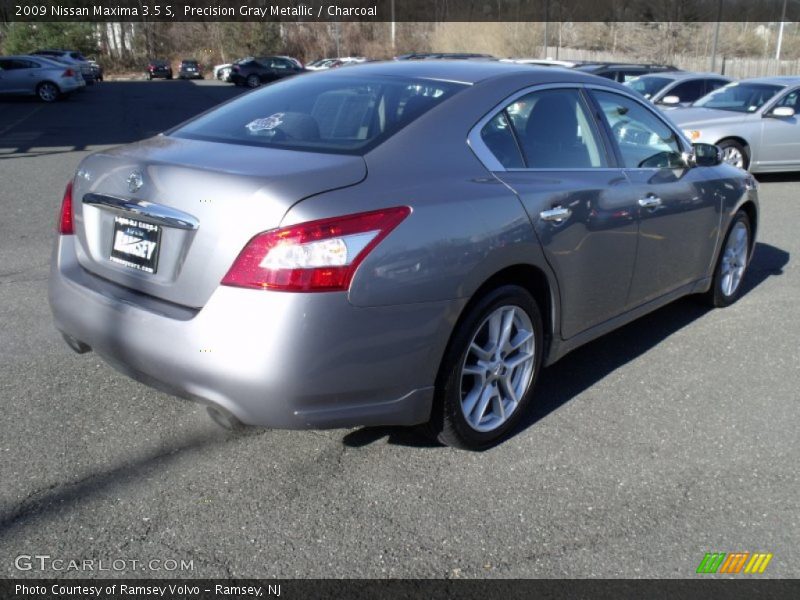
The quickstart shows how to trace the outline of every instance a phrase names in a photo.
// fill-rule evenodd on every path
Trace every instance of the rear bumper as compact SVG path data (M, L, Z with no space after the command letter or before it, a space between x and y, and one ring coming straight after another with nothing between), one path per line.
M58 85L62 93L70 93L79 89L85 85L85 82L83 85L78 81L74 79L69 79L65 78L60 81Z
M436 374L451 328L464 303L457 301L359 309L348 302L345 293L292 294L219 287L201 310L194 311L145 297L88 273L76 261L73 236L61 236L56 246L49 283L49 298L57 329L93 349L110 364L131 377L169 393L222 407L246 424L294 429L380 425L410 425L425 422L429 417Z

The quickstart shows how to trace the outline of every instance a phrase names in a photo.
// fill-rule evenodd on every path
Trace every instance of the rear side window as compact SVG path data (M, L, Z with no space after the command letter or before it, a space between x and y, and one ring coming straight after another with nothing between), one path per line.
M520 168L524 168L525 166L522 156L507 116L505 110L498 114L484 126L481 132L481 137L486 146L503 166L507 169Z
M607 162L594 122L577 89L537 91L522 97L507 107L505 111L518 141L527 167L536 169L563 168L583 169L605 167Z
M446 82L415 80L391 77L353 77L302 75L286 79L241 97L192 121L170 134L177 137L229 143L312 151L360 154L373 147L462 89L465 85Z

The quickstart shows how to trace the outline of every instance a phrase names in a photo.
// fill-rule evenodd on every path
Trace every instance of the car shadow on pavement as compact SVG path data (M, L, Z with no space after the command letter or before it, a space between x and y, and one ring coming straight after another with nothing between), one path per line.
M635 359L711 310L697 298L687 297L678 300L590 343L575 350L551 366L541 371L535 393L534 401L516 428L506 439L518 435L617 369ZM415 428L389 427L365 427L344 435L343 444L352 447L361 447L385 438L389 444L418 447L439 447ZM790 257L788 252L765 243L757 243L747 276L743 284L743 297L770 277L781 275Z
M173 463L183 459L187 454L202 453L205 449L253 435L259 435L269 430L255 429L242 433L235 433L219 429L209 432L195 432L167 445L156 448L106 470L93 471L75 479L53 483L38 488L28 493L16 506L4 513L0 513L0 540L30 524L65 512L93 497L101 496L108 489L133 485L142 478L150 477L154 472L166 469Z

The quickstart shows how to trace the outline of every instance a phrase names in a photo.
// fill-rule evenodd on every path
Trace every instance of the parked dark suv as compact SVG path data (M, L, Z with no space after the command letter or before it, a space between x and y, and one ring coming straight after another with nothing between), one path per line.
M179 69L179 79L203 79L202 67L200 65L197 60L189 59L181 61Z
M230 80L237 85L245 85L252 88L289 76L306 71L296 61L288 57L269 56L248 59L234 64L231 71Z
M172 79L173 77L173 72L169 63L164 60L156 60L158 59L149 61L149 62L146 68L146 73L149 80L157 78Z
M643 75L656 72L666 72L680 70L675 67L670 65L648 64L606 63L588 63L576 66L575 69L583 72L601 76L622 83Z

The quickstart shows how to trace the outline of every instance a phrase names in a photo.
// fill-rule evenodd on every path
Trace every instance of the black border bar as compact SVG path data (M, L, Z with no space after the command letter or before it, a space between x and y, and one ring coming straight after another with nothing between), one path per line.
M295 22L299 21L430 22L469 22L620 21L644 22L665 21L679 22L750 21L757 22L800 21L800 2L795 0L662 0L86 0L0 0L0 22L106 21L111 22L178 21L234 21Z
M4 600L84 600L90 598L130 600L201 600L262 598L288 600L405 600L419 598L430 600L462 600L601 599L616 600L631 598L652 600L717 599L777 600L800 597L800 580L768 580L748 578L721 579L698 576L694 579L678 580L553 580L498 579L488 580L353 580L347 579L325 580L244 580L64 579L0 579L0 597ZM151 588L150 593L122 593L122 588ZM102 589L100 594L85 592L81 588ZM261 596L245 592L249 589L261 589ZM230 588L241 589L243 593L230 593ZM21 593L19 586L26 586L28 593ZM45 593L30 592L34 587Z

